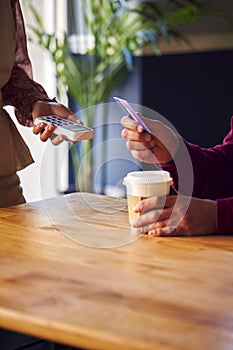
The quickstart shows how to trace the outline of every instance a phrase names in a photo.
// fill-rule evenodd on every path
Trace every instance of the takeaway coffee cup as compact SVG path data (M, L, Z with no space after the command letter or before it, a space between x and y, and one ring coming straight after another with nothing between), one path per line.
M130 223L140 215L139 213L134 213L133 209L137 203L143 199L154 196L161 196L169 194L170 188L173 181L170 176L169 172L161 170L156 170L154 171L140 171L132 172L128 173L124 179L123 184L126 186L127 200L129 216L129 221Z

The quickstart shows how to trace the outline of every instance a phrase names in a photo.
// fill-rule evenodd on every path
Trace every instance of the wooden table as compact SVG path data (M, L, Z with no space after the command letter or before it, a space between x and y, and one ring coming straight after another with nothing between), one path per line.
M101 231L103 235L100 239L102 245L104 234L108 245L115 245L114 235L130 235L125 201L91 194L73 194L46 201L0 209L0 327L69 345L91 349L151 349L156 350L181 349L233 349L233 240L231 236L219 236L180 238L153 238L145 235L128 244L123 241L121 246L110 248L90 247L84 244L98 245ZM77 243L82 235L89 237L86 242Z

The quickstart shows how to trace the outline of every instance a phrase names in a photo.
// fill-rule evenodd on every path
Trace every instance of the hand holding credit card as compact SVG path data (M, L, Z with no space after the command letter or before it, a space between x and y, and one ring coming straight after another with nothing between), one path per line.
M149 133L151 133L150 129L148 127L143 121L140 117L132 107L126 100L118 98L119 97L114 97L115 101L128 113L130 117L139 123L143 128L143 129Z

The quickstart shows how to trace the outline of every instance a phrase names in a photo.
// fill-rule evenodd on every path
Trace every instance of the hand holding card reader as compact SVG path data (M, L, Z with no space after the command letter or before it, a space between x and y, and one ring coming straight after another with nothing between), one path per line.
M51 116L45 116L37 117L34 122L36 125L43 122L43 123L50 124L54 125L56 128L53 132L58 135L60 134L66 136L68 140L74 142L88 139L92 139L94 135L94 129L90 128L71 120L59 117L54 115L49 115Z
M118 98L119 97L114 97L115 101L127 112L129 116L140 124L143 128L143 129L149 133L151 133L150 129L148 127L143 121L140 117L132 107L126 100Z

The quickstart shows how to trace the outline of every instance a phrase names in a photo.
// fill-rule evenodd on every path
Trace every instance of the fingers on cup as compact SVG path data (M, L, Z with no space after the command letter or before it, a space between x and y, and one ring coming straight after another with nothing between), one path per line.
M177 232L176 227L171 227L166 225L164 226L158 227L148 230L148 235L154 237L162 237L160 236L166 237L173 236L177 235Z

